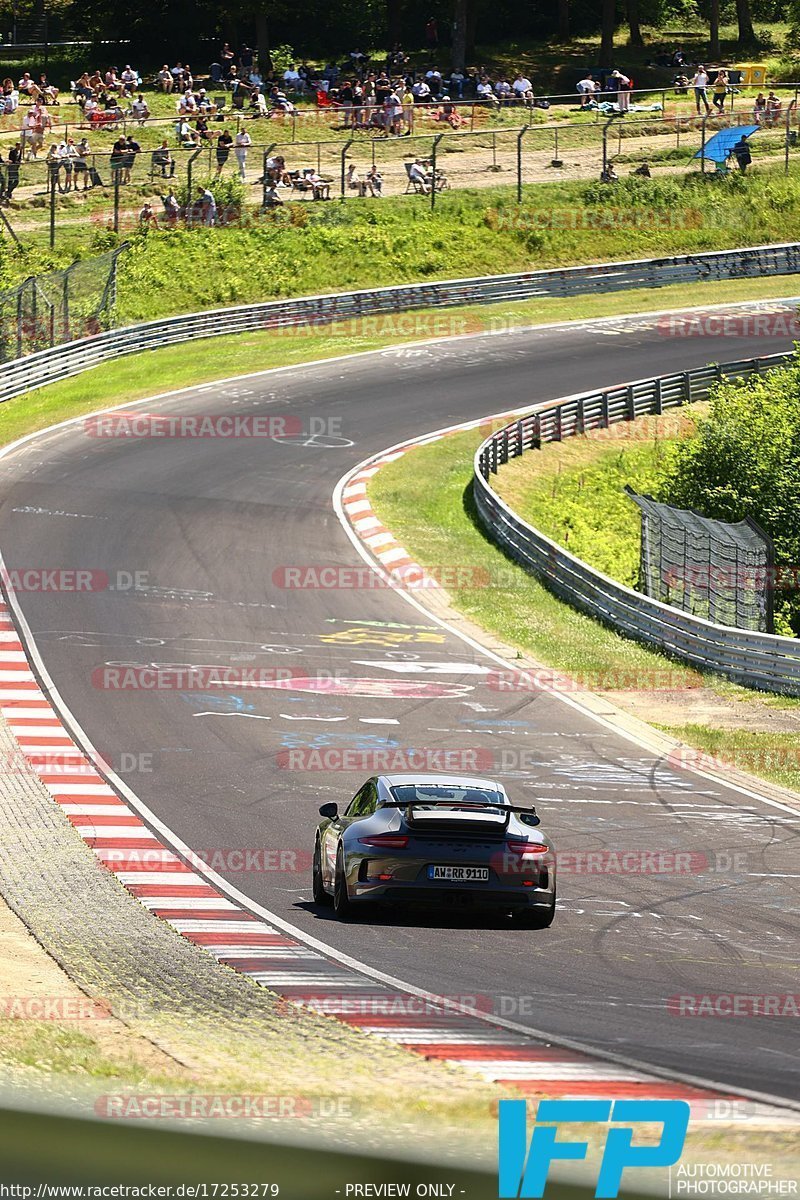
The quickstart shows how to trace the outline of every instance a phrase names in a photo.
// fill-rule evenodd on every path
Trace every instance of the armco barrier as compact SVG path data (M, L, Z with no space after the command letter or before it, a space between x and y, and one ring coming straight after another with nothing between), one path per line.
M596 291L606 294L619 289L663 286L675 283L757 277L773 274L788 275L800 272L800 244L793 243L656 259L601 264L510 275L461 279L285 300L183 315L108 331L6 363L0 385L0 402L35 388L62 379L122 355L196 339L264 329L329 323L336 320L439 306L512 301L544 296L567 296Z
M800 696L800 640L717 625L638 593L587 565L517 516L489 485L490 475L510 459L546 443L707 398L712 385L722 379L745 379L785 363L792 355L780 354L765 358L741 361L637 381L608 391L581 394L546 403L489 436L477 450L474 465L473 492L478 515L487 534L519 562L543 580L556 595L622 633L705 670L713 670L745 685Z

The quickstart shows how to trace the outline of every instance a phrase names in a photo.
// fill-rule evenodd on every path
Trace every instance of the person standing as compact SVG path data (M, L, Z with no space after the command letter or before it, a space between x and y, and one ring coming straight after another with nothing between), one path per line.
M249 134L246 130L242 129L237 134L234 140L234 153L238 164L239 176L242 182L245 182L246 172L246 165L248 149L252 145L252 140Z
M696 72L691 81L694 89L696 108L698 115L700 114L700 109L701 101L704 106L706 115L710 114L710 107L707 96L708 79L708 75L703 65L699 64Z
M22 150L21 143L18 141L9 149L7 161L6 201L10 202L13 196L13 192L19 184L20 165L22 160Z
M717 73L713 86L713 104L721 115L724 111L725 101L728 91L729 80L727 71L721 67Z
M613 70L612 75L616 81L617 91L617 103L620 114L624 114L629 111L630 99L630 91L631 83L630 78L626 76L618 70Z
M217 139L216 154L217 165L215 178L219 178L228 160L233 139L230 133L227 129L223 129L219 134Z
M743 134L733 147L732 152L736 159L740 170L744 175L752 161L750 149L746 134Z

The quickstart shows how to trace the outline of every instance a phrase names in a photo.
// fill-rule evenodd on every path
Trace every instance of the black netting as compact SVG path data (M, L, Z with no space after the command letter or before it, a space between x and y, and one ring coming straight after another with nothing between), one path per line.
M763 632L772 632L773 553L770 538L751 520L731 524L706 518L692 511L672 507L625 488L628 494L641 510L642 520L639 588L648 596L719 624Z

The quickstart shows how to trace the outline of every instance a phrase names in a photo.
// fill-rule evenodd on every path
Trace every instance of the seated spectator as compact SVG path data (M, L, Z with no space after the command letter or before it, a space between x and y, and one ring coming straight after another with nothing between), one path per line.
M198 106L193 92L188 90L180 96L176 103L176 110L179 116L187 116L196 114L198 110Z
M433 66L426 72L425 79L431 93L434 98L438 97L441 90L442 80L441 73L437 67Z
M531 82L524 74L520 72L513 81L512 88L517 101L523 103L529 103L533 98L533 87Z
M141 127L145 122L150 116L150 110L144 98L143 94L139 94L136 99L131 102L128 113Z
M216 114L216 105L212 98L207 93L206 88L201 88L195 97L198 109L203 114L212 116Z
M265 208L274 208L283 205L284 201L280 197L277 192L275 183L271 182L265 187L263 204Z
M267 117L269 113L265 97L259 88L253 88L250 93L249 104L254 117Z
M134 93L137 87L141 85L141 80L137 72L128 63L125 67L120 77L120 82L122 86L122 94L130 96Z
M109 91L121 94L124 90L124 86L118 76L117 67L111 67L106 72L104 76L104 82L105 86Z
M338 82L340 76L339 67L332 63L328 63L325 67L323 73L323 79L328 83L329 87L334 87Z
M139 226L145 233L149 228L159 229L157 217L149 201L145 201L138 215Z
M96 95L103 91L104 87L103 79L98 68L90 76L89 82L93 92Z
M494 93L498 100L502 104L508 102L511 96L512 90L511 85L507 78L503 77L494 84Z
M167 140L163 139L160 147L153 151L151 159L153 175L158 168L162 177L173 177L175 172L175 161L173 157Z
M408 169L408 175L410 180L415 183L423 194L429 194L431 189L432 178L426 170L422 160L415 160Z
M382 195L383 181L382 176L376 165L372 165L367 172L366 177L366 185L373 197L380 198Z
M93 121L100 111L100 103L96 97L93 95L86 99L83 108L84 117L91 122Z
M294 112L294 106L277 86L274 86L271 90L269 98L273 111Z
M216 221L217 206L215 198L213 194L208 188L201 186L198 192L198 199L199 217L202 223L207 226L213 226Z
M575 87L580 97L580 103L582 108L591 105L594 96L598 86L592 76L591 71L587 71Z
M754 103L753 114L753 118L757 124L761 124L766 115L767 109L767 99L763 92L759 92Z
M465 75L459 68L451 72L448 87L449 94L457 99L463 99L464 86L466 79Z
M430 88L424 79L418 79L412 86L411 91L416 104L426 103L430 102L431 93Z
M770 125L774 124L780 117L782 108L782 101L775 95L774 91L770 91L767 97L766 104L766 123Z
M187 82L187 71L179 60L171 70L171 74L173 78L173 87L178 90L184 91L192 85Z
M291 92L298 93L301 89L301 78L293 62L283 74L283 82L287 92Z
M346 175L346 186L348 190L354 190L360 198L366 195L366 184L361 178L355 164L351 163L348 167Z
M167 64L164 64L157 74L156 78L159 89L162 93L169 94L173 91L175 81L174 77Z
M499 102L496 96L490 79L485 76L478 82L476 92L476 97L478 101L488 104L492 107L499 107Z
M18 90L21 96L26 96L33 101L38 100L40 93L40 89L28 72L24 72L18 83Z
M75 82L73 92L77 103L81 108L85 104L86 100L95 94L89 78L88 72L83 72L79 79Z
M19 104L19 92L15 87L11 79L6 79L3 84L2 105L2 115L9 115L17 111Z
M58 88L48 82L46 74L41 74L37 85L42 103L50 105L59 105L58 97L60 93Z

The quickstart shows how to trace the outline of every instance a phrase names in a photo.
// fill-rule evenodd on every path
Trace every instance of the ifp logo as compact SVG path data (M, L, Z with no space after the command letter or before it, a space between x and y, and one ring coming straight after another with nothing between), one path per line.
M685 1100L557 1100L539 1101L530 1147L527 1138L526 1102L522 1100L502 1100L499 1104L499 1200L538 1200L543 1196L551 1162L558 1160L583 1160L589 1145L583 1141L557 1141L556 1134L561 1123L626 1123L608 1130L595 1193L596 1200L613 1200L618 1196L625 1167L667 1167L677 1162L684 1147L691 1107ZM661 1137L657 1145L633 1146L634 1124L655 1123L661 1125Z

